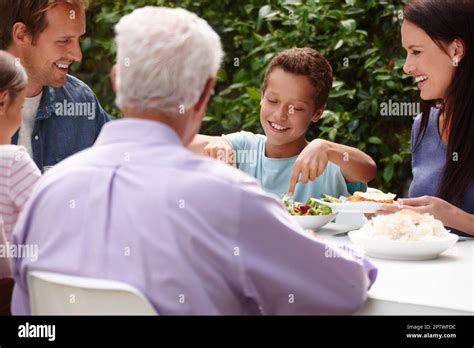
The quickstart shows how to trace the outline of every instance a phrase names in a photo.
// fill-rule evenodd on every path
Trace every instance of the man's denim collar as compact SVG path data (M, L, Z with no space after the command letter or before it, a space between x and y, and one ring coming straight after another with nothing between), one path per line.
M43 89L43 94L38 110L36 118L38 120L42 120L47 119L52 116L55 115L55 110L54 112L55 106L55 92L54 88L48 86L44 86Z

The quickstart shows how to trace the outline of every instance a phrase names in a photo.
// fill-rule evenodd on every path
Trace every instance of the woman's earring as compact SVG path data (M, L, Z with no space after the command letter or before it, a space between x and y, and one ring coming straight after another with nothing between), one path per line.
M457 67L459 64L459 59L457 57L453 57L452 62L454 67Z

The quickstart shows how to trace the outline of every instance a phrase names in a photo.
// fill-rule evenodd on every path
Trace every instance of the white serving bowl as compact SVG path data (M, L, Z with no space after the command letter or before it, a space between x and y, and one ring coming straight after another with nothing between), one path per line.
M397 260L424 260L435 259L442 253L451 247L457 242L459 237L455 234L449 232L446 237L438 240L418 241L407 241L384 239L377 239L367 236L366 231L356 230L348 233L348 235L352 242L361 248L367 256L377 258Z
M332 213L334 214L322 215L318 215L296 216L292 216L293 219L304 229L318 230L320 228L334 220L337 215L337 213Z

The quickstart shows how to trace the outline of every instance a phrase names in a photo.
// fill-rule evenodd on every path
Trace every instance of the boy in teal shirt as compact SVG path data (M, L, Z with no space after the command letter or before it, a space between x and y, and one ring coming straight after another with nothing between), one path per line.
M310 142L306 141L306 133L311 123L318 121L323 113L332 84L332 68L326 59L315 50L308 48L295 48L285 50L274 57L266 71L262 87L260 120L266 136L246 132L239 132L218 137L197 135L190 147L192 151L223 160L234 165L239 169L256 178L265 190L281 198L286 193L292 194L295 201L305 201L310 197L319 197L324 193L332 196L349 195L348 188L352 191L372 180L376 173L376 166L371 157L357 149L318 138Z

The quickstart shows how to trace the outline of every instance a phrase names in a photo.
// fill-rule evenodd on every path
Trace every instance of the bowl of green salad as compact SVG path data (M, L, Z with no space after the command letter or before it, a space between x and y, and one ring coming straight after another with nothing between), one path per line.
M282 202L288 212L297 223L304 229L317 230L334 220L337 215L337 212L335 212L328 206L318 202L313 198L309 198L305 203L293 201L287 194L282 198Z

